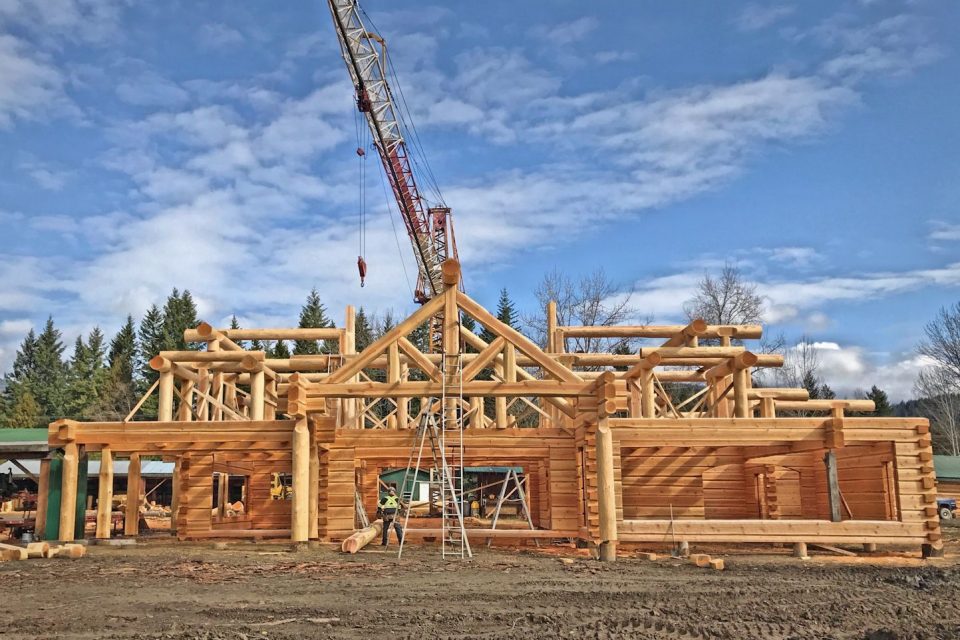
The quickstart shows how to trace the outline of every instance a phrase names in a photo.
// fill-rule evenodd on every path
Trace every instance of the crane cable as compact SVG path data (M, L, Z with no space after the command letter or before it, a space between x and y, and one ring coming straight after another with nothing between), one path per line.
M360 286L364 287L367 268L365 259L366 247L366 155L367 137L369 133L366 126L362 126L359 121L359 114L354 115L357 143L356 153L358 157L359 191L358 196L358 255L357 262L360 279Z

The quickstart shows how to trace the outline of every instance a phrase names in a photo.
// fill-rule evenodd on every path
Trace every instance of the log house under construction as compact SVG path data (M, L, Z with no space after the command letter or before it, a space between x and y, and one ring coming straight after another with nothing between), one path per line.
M861 400L809 400L805 389L755 388L753 371L783 365L782 356L751 353L746 344L761 337L761 326L711 326L698 319L684 326L557 326L555 304L547 308L548 332L545 350L504 324L459 289L459 264L451 259L442 264L445 290L360 353L355 352L354 309L348 306L343 329L215 329L204 323L184 336L206 349L160 353L150 361L160 378L125 421L94 423L60 420L49 425L49 445L63 451L59 537L67 541L84 534L75 530L77 460L87 452L101 452L97 537L109 537L113 459L128 458L132 477L143 455L175 461L173 526L179 539L235 537L341 540L354 532L357 495L369 512L376 506L380 473L407 466L419 418L426 412L442 413L461 426L464 466L522 466L534 530L470 531L481 539L571 539L594 545L601 560L614 560L619 543L736 542L911 545L935 553L941 546L929 425L924 418L850 417L873 410L872 402ZM236 341L251 340L322 340L337 345L336 353L276 359L242 348ZM644 338L660 342L627 355L563 352L568 338ZM245 514L230 519L213 504L214 473L220 480L240 475L245 481ZM408 336L433 317L442 317L442 353L423 353ZM270 481L277 472L292 478L292 499L273 500ZM155 394L158 404L157 421L135 420L140 405ZM495 337L488 343L462 326L461 315L469 315ZM137 496L129 496L126 535L138 534ZM689 385L695 392L679 403L666 390L672 384ZM391 407L385 416L371 410L377 404Z

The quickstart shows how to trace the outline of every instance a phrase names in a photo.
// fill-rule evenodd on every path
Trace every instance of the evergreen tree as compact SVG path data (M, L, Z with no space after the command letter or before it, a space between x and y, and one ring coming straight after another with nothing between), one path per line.
M360 307L356 314L355 321L355 346L357 353L361 352L374 341L374 331L370 321L363 307Z
M229 328L233 330L237 330L241 328L239 324L238 320L235 314L233 316L232 314ZM245 349L249 348L245 341L238 340L234 340L234 342Z
M249 349L255 351L264 351L266 350L262 341L256 339L249 342Z
M471 316L461 313L460 316L460 324L469 332L476 334L476 329L477 323ZM476 353L479 351L469 344L464 344L463 348L465 353Z
M61 333L55 326L52 316L49 316L43 331L37 337L35 356L35 375L28 388L40 408L43 422L48 422L64 416L66 408L66 390L67 368L62 358L64 347Z
M326 316L326 308L321 302L317 289L312 288L300 312L298 328L319 328L334 327L333 322ZM293 353L299 355L312 355L332 352L331 345L314 340L296 340Z
M292 355L286 342L282 340L279 340L274 343L273 347L267 350L267 357L279 359L288 359Z
M134 382L137 355L136 332L133 317L128 315L125 323L111 341L107 357L107 365L111 373L111 377L124 384L132 386Z
M40 409L30 389L36 378L37 361L36 356L38 341L34 330L30 329L15 356L12 372L5 375L3 392L0 396L0 418L3 426L35 427L41 425L40 416Z
M162 315L162 340L163 350L175 350L196 349L200 348L194 343L187 343L183 336L185 330L195 328L199 322L197 315L197 309L191 294L187 289L181 294L175 287L165 303ZM147 357L153 357L157 353L152 353Z
M138 399L135 378L137 351L135 326L132 316L128 316L125 323L111 341L107 357L106 379L97 412L103 419L122 420L135 405Z
M517 329L519 318L515 307L509 296L506 288L502 288L498 302L497 313L497 318L502 322L512 328Z
M140 376L142 383L140 393L144 391L158 379L158 373L149 367L150 359L164 349L164 317L160 309L154 303L144 316L140 323L138 337L138 342Z
M871 415L882 417L894 416L894 412L886 393L875 385L869 391L864 397L869 400L873 400L875 404L875 411Z
M615 345L611 352L614 355L631 355L633 352L629 340L622 340ZM630 367L625 365L613 367L619 371L627 371Z
M97 417L108 380L108 371L104 365L105 352L103 332L96 326L91 332L86 344L79 335L75 342L74 352L68 367L68 385L66 391L66 412L68 416L81 419L93 419Z
M2 417L2 426L13 428L32 428L42 426L44 422L41 413L41 409L30 391L20 384L13 388L9 405L4 409Z
M13 365L13 377L16 381L25 382L32 379L35 373L36 365L37 338L33 329L31 328L21 345L15 357Z

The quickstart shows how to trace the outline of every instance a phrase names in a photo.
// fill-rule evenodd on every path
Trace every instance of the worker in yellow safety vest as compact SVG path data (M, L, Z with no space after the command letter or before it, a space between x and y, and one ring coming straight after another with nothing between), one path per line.
M398 521L399 510L402 504L400 499L397 495L395 489L391 487L386 495L382 497L379 503L379 509L382 514L383 521L381 546L387 546L390 526L392 524L396 532L398 543L402 542L403 530Z

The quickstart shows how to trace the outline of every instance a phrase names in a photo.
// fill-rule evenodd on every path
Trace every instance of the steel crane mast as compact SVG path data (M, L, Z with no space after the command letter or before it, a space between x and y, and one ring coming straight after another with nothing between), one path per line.
M398 206L411 242L418 267L418 278L414 298L419 303L424 303L442 291L441 264L445 259L458 257L449 207L427 207L418 189L398 109L387 80L387 54L384 39L364 26L357 0L328 0L343 57L355 88L357 109L364 115Z

